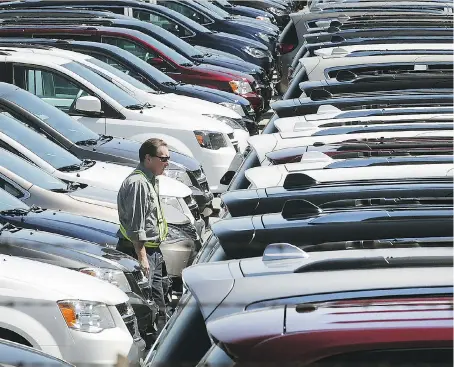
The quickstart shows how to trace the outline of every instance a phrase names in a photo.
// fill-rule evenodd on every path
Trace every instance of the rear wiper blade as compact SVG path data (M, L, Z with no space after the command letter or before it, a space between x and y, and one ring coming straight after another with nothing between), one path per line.
M13 209L4 210L0 211L1 216L2 215L9 215L13 216L20 215L18 216L27 215L30 211L31 210L20 208L15 208Z

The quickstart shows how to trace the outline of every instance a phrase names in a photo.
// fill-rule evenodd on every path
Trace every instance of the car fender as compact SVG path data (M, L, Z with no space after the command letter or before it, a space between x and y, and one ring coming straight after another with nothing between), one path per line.
M57 346L59 343L54 338L47 328L39 322L37 320L21 310L16 308L5 307L1 306L0 309L0 328L12 331L26 339L35 349L43 350L42 346ZM58 358L62 359L62 355L55 355L55 350L53 350L53 355Z
M194 158L192 151L187 147L187 145L180 140L176 138L166 134L154 133L150 133L152 134L146 133L148 134L141 134L133 135L127 139L143 142L148 139L153 138L158 138L164 140L168 145L170 149L175 150L179 152ZM194 138L195 140L195 135Z

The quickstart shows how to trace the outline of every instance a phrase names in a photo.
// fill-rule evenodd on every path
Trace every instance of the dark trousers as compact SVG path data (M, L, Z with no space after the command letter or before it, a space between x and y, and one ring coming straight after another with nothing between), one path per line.
M159 314L164 316L166 313L166 308L165 295L169 288L167 273L163 256L161 250L158 248L146 248L147 256L150 268L149 277L149 281L152 293L152 297L159 308ZM137 255L134 249L132 242L124 239L120 239L117 246L117 250L127 254L137 259Z

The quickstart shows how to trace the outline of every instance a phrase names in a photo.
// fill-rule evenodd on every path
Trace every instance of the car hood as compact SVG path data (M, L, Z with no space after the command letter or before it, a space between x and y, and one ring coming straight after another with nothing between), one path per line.
M139 111L129 110L125 108L121 112L127 115L129 120L133 120L136 125L150 126L150 123L155 124L161 124L166 127L170 125L176 129L181 130L193 131L196 130L205 130L216 131L227 134L233 133L233 129L229 127L225 124L213 118L192 114L185 113L185 119L182 119L181 111L160 107L155 107Z
M127 302L128 298L126 294L116 287L104 281L79 273L75 271L26 259L4 255L0 255L0 260L2 264L0 268L0 277L3 290L17 297L27 297L28 299L45 300L55 302L64 299L77 299L100 302L110 305L115 305Z
M35 253L40 252L48 255L52 255L50 260L43 255L42 259L47 262L56 265L78 269L89 266L99 267L131 272L140 269L136 260L108 246L44 231L23 229L13 233L7 231L3 233L1 240L7 242L9 246L14 246L24 249L24 257L27 257L27 248ZM59 225L66 226L70 216L77 217L73 215L62 213L62 218L51 226ZM86 227L87 222L78 224ZM82 222L75 219L74 228L78 222ZM62 263L59 262L58 257L62 258ZM21 257L20 252L14 254ZM35 258L41 259L40 255Z
M223 32L214 33L216 37L220 38L220 42L222 42L222 40L232 40L237 42L237 44L242 44L245 46L249 46L257 48L263 50L265 53L268 49L268 48L260 42L240 36L235 35L228 33Z
M88 169L79 172L71 173L73 181L83 183L95 187L100 187L109 190L118 191L125 178L130 175L134 168L103 162L96 162L96 164ZM176 180L165 176L159 177L160 187L160 195L165 196L184 197L190 195L191 191L187 186Z
M202 114L210 114L228 117L233 118L241 118L241 116L231 109L218 104L212 102L206 101L196 98L185 96L181 96L176 94L170 93L165 94L160 94L159 97L164 102L176 109L187 109L193 111L197 111Z
M101 142L101 144L97 145L95 149L100 152L107 154L119 156L133 160L139 163L138 151L142 143L132 140L121 138L113 138L110 140L105 142ZM170 162L173 162L183 166L187 169L191 171L200 169L200 165L197 160L179 152L171 150L170 152L171 158ZM232 110L233 114L236 113Z
M191 94L196 93L202 98L208 98L216 100L216 103L227 102L234 103L238 103L243 106L250 104L246 99L235 94L219 90L212 89L207 87L200 86L187 84L176 85L175 89L180 91L184 93L189 93Z
M277 37L278 33L274 27L270 26L268 26L265 22L258 20L253 19L249 20L246 18L238 18L234 17L236 18L226 20L230 23L235 26L240 26L247 27L251 29L254 29L258 32L256 33L260 32L268 34Z
M116 246L118 239L116 235L119 228L118 224L111 222L81 215L66 212L50 210L42 210L37 211L31 211L25 215L1 215L2 218L19 227L31 228L44 231L82 239L100 244L108 244Z
M211 64L206 64L202 63L193 67L192 69L205 73L206 72L212 73L214 72L220 74L221 74L227 77L234 78L237 80L240 78L244 78L250 80L254 78L248 74L242 72Z

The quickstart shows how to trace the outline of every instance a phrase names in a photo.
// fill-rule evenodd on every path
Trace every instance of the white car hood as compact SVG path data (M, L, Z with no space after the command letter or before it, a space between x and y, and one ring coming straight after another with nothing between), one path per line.
M95 165L85 170L78 172L68 173L73 181L87 184L90 186L102 188L107 190L118 191L122 183L127 176L130 175L134 168L110 163L96 161ZM162 176L159 177L160 185L160 195L163 196L184 197L191 194L191 190L184 184L172 178Z
M206 130L224 133L227 134L233 133L233 129L224 123L212 118L198 115L192 113L184 112L168 108L155 106L157 107L144 109L140 111L124 109L120 111L126 116L126 119L134 121L140 125L139 121L144 122L143 126L149 126L149 123L159 124L170 129L174 129L191 131L198 130Z
M31 298L39 300L57 301L67 299L75 299L102 302L109 305L114 305L127 302L128 298L125 293L115 286L106 282L82 273L52 265L26 259L4 255L0 255L1 266L0 269L0 282L2 291L2 295L8 295L12 297L18 297Z

